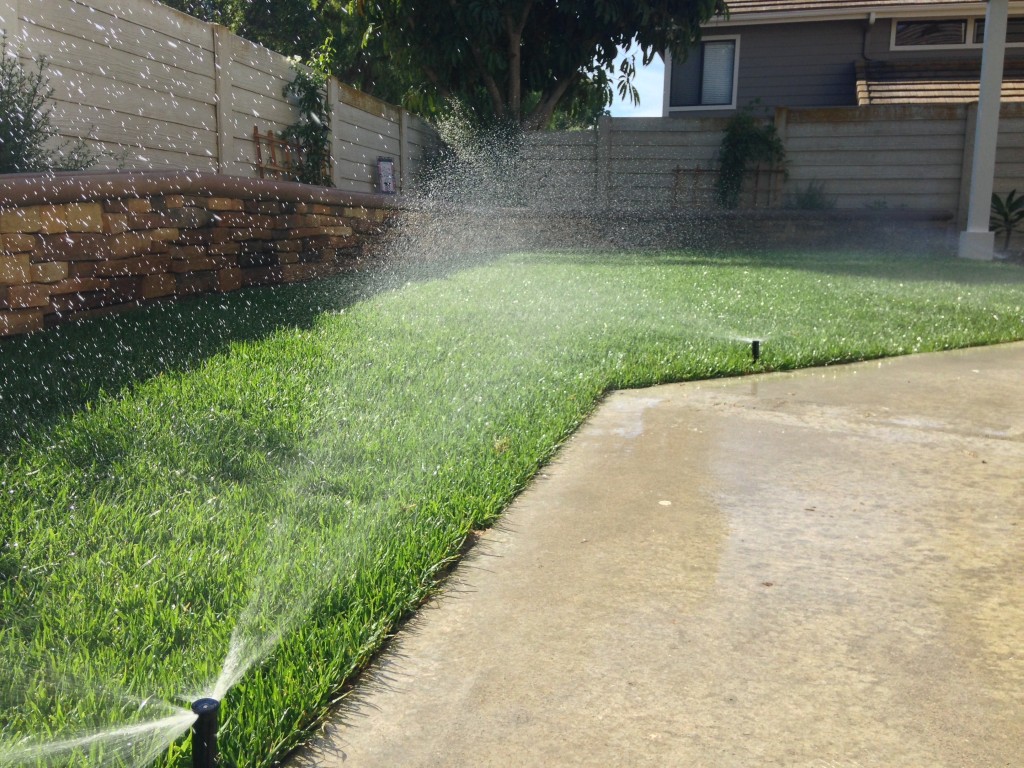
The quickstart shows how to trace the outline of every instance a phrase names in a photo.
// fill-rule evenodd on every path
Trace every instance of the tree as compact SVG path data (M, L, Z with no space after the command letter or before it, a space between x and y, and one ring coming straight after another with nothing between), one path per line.
M515 122L529 128L547 127L559 105L597 85L610 97L617 51L637 45L646 64L658 53L668 50L681 57L700 34L700 25L725 7L722 0L429 0L348 0L347 10L368 20L367 41L380 40L387 55L423 75L441 97L469 104L484 103L494 118ZM631 82L636 61L629 57L617 74L620 93L636 96Z
M349 13L343 3L309 2L305 0L163 0L166 4L206 21L223 25L239 36L262 45L285 56L296 56L306 62L314 58L341 82L387 101L400 102L416 87L409 75L391 64L377 41L367 38L368 20Z

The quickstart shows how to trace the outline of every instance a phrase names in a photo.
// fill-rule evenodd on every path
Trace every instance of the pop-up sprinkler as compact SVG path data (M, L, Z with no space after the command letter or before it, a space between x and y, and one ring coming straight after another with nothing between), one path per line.
M191 710L198 716L192 727L192 768L214 768L217 756L217 740L218 714L220 701L213 698L201 698L191 703Z
M751 349L752 359L754 363L758 362L760 354L761 341L757 339L753 339L751 342Z

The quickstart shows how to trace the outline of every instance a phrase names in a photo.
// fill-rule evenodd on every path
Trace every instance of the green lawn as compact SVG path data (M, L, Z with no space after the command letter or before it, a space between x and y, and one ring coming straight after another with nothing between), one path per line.
M488 526L609 389L789 368L1024 339L1024 268L953 260L842 255L709 256L682 252L663 254L536 254L512 256L435 279L419 279L375 291L363 277L253 291L158 307L0 344L0 755L31 733L59 740L134 723L161 722L151 730L82 743L77 753L188 766L183 707L196 694L229 688L221 712L222 755L236 766L268 765L288 751L406 613L425 597L473 527ZM69 754L40 747L26 764L65 765ZM761 363L751 364L749 338L763 339Z

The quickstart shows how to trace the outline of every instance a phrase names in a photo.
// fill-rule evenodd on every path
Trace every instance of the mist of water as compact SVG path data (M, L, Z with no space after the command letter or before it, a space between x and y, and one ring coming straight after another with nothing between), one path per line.
M519 250L602 251L628 243L640 246L663 243L667 226L698 236L699 227L681 214L668 223L647 216L644 199L617 201L613 210L597 196L591 180L566 176L560 185L536 185L537 165L546 161L530 146L530 138L506 126L478 132L455 118L442 126L449 148L426 173L421 192L410 197L411 211L393 228L385 246L392 273L383 278L414 274L419 266L431 277ZM253 667L265 661L286 634L297 627L327 593L344 588L344 575L362 564L362 557L386 539L393 522L373 500L359 505L359 525L348 525L343 512L326 519L304 502L316 459L281 468L291 505L274 511L268 535L254 537L252 546L266 548L252 573L246 602L234 616L230 641L218 674L190 699L205 695L222 701ZM186 731L196 717L189 711L150 699L135 712L101 710L103 723L55 724L51 734L0 743L0 765L64 765L68 764L146 766ZM723 326L718 319L672 307L671 314L692 331L717 338L750 341L753 333ZM93 696L93 688L83 684L81 695ZM375 404L369 399L361 408L371 412ZM389 472L414 471L404 467L388 467Z
M191 727L197 716L190 711L182 709L178 714L125 726L118 726L51 740L43 738L26 740L9 747L0 746L0 766L27 766L53 768L78 764L101 766L144 766L150 764Z

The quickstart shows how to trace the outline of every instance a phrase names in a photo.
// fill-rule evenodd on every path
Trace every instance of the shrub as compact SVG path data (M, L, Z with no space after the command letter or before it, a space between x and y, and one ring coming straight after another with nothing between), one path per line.
M992 231L1005 236L1003 247L1004 251L1008 250L1013 232L1024 218L1024 196L1018 197L1015 189L1010 191L1004 199L993 193L991 202L990 225Z
M299 121L282 132L282 138L298 145L300 149L296 170L299 182L321 186L332 186L330 163L330 141L331 135L329 107L325 93L328 77L322 70L300 66L297 61L293 67L296 77L284 87L284 95L292 99L300 114Z
M720 204L726 208L737 208L745 172L749 166L759 162L782 163L785 157L785 150L773 124L760 122L754 115L752 107L748 106L738 112L728 121L719 150L719 161L720 165L717 190Z
M45 106L53 92L44 74L46 62L44 57L36 58L34 70L26 72L15 52L9 49L6 38L0 47L0 173L10 173L55 170L81 170L95 163L99 156L80 139L52 148L52 140L58 136L58 131L51 121L52 107Z
M836 199L825 192L824 183L819 181L811 181L804 187L797 187L795 191L791 193L786 204L786 208L802 210L830 210L836 208Z

